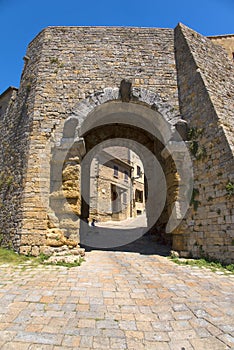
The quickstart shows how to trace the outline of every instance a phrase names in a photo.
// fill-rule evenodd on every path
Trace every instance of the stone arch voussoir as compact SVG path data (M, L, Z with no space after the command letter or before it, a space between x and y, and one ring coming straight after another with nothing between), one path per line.
M131 91L131 97L129 102L134 103L141 103L146 105L150 108L155 110L161 114L165 119L168 122L174 126L181 117L175 112L174 108L157 93L151 91L143 88L138 88L134 87ZM107 87L90 95L83 100L77 104L73 108L70 116L75 117L82 122L86 118L88 114L92 112L96 107L108 102L121 100L120 92L119 88Z

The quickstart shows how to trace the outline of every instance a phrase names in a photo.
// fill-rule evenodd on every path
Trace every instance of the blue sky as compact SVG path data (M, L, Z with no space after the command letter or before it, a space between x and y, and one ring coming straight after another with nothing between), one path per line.
M234 0L198 0L194 1L184 0L120 0L116 1L106 0L62 0L40 0L36 1L28 0L0 0L0 22L1 40L0 71L1 75L0 82L0 94L9 86L19 86L21 72L23 67L23 58L29 43L44 27L60 25L71 25L76 26L85 25L130 26L174 28L179 21L204 35L214 35L234 33Z

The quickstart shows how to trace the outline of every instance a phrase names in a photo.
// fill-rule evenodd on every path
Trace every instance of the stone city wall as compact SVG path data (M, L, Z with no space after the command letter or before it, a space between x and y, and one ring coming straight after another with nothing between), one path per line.
M38 72L35 77L30 75L30 79L36 79L35 86L36 93L34 101L34 118L29 155L28 170L25 192L27 200L23 209L25 213L21 237L21 251L30 250L32 245L39 246L46 244L47 217L46 206L39 206L39 215L35 214L35 207L28 208L28 203L41 203L41 185L32 181L39 178L41 164L38 149L44 152L49 164L51 154L45 150L45 145L53 136L56 130L72 112L75 105L90 94L109 86L118 87L122 78L127 78L133 81L134 86L140 86L159 93L163 99L170 102L174 108L175 114L179 112L178 105L177 87L174 52L173 30L167 29L114 28L58 27L47 28L38 35L29 46L27 53L29 60L25 69L31 69L31 56L37 56L39 60L37 66ZM45 184L48 179L45 175L41 182ZM23 78L23 83L28 84L29 77L25 83ZM29 224L34 226L28 228Z
M38 72L38 66L40 58L42 42L41 38L37 39L37 47L32 47L30 65L26 57L25 62L25 67L22 76L20 87L16 97L16 91L12 96L7 109L0 121L1 149L0 167L1 177L1 201L0 222L1 240L3 245L9 246L19 251L21 240L21 230L24 225L23 220L28 220L29 230L33 228L33 219L37 220L40 215L41 206L39 205L38 200L34 200L34 187L39 185L39 178L29 174L33 172L34 160L29 161L29 151L31 140L33 124L36 83ZM28 193L24 192L26 183L29 178L31 183L28 186ZM44 243L37 237L37 246ZM36 242L28 240L27 245ZM30 253L34 249L31 246ZM38 149L33 152L39 153ZM27 195L31 191L30 196Z
M187 250L192 252L194 256L208 255L213 258L229 261L233 260L234 246L234 209L233 201L234 197L227 189L228 182L234 184L234 169L233 146L234 139L233 128L234 123L233 108L233 101L234 87L232 62L228 60L225 52L206 38L184 26L178 26L175 31L176 58L178 74L179 96L182 116L188 121L190 128L190 149L193 157L194 179L194 188L192 202L192 208L189 212L184 231L188 232L186 240Z
M9 107L0 125L3 145L0 169L5 178L4 188L1 192L3 207L1 213L1 230L5 242L12 242L14 248L22 253L36 255L43 251L48 242L48 210L51 187L50 178L50 167L53 151L62 137L63 124L72 114L75 107L79 102L92 96L108 87L119 88L122 79L132 80L132 88L145 89L159 95L162 102L171 106L172 114L175 118L181 113L190 126L190 141L188 145L193 155L194 176L195 180L192 206L181 228L180 237L175 247L196 256L203 254L228 261L233 260L233 225L234 221L233 204L233 196L227 190L228 183L233 184L233 67L226 54L208 39L180 24L175 30L169 29L142 28L74 27L50 27L43 30L29 45L25 59L25 65L17 98ZM14 180L9 180L7 176L12 176Z

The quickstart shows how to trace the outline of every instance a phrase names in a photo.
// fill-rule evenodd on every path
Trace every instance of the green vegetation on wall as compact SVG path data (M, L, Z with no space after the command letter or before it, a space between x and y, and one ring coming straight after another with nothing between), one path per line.
M226 194L228 198L231 198L234 194L234 185L230 180L226 186Z
M194 211L197 211L199 204L200 204L202 203L195 198L199 195L199 190L196 188L193 189L191 200L190 203L191 206L192 204Z
M204 159L207 155L206 147L203 145L201 146L198 140L202 137L204 130L200 128L192 127L189 130L188 134L188 138L190 142L190 144L189 148L192 155L198 160L200 160Z

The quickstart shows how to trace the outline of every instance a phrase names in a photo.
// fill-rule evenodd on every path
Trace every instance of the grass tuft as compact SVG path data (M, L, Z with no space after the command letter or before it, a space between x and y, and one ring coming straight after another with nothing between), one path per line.
M50 263L48 262L49 256L45 255L46 254L41 254L37 257L21 255L17 253L10 249L0 247L0 265L7 264L7 265L16 266L20 265L24 267L36 267L39 265L46 265L63 266L69 268L73 267L80 266L83 261L85 261L84 258L79 257L81 258L80 259L73 263L60 262L54 263Z
M183 265L196 266L201 268L205 268L209 269L214 272L219 271L223 272L227 274L234 274L234 264L222 264L221 262L215 261L210 261L203 258L199 259L188 259L173 257L169 257L173 262L179 265Z
M33 258L24 255L20 255L12 250L0 247L0 264L7 264L16 265L28 262Z

